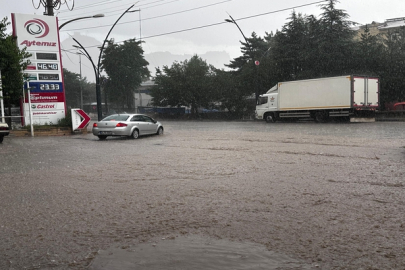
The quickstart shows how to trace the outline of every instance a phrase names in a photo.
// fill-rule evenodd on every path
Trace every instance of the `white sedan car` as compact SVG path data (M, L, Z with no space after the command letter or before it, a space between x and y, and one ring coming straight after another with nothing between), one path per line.
M161 123L146 115L140 114L115 114L107 117L98 122L94 122L92 132L96 136L101 140L105 140L109 136L128 136L136 139L140 136L145 135L157 134L158 135L163 135L164 128Z

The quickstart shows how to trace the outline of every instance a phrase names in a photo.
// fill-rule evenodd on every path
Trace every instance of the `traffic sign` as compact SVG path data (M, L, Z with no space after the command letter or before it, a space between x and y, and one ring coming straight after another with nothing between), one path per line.
M83 129L85 128L90 121L91 118L82 110L80 109L73 109L71 110L72 122L72 130Z

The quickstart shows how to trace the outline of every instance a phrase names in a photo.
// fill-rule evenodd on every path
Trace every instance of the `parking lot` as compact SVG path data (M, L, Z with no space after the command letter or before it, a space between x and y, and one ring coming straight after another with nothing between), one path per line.
M112 138L102 141L91 134L53 137L6 137L0 147L0 269L102 269L105 251L117 249L129 253L141 245L157 247L171 249L166 241L184 241L184 237L225 241L229 250L241 252L236 245L245 244L252 248L262 248L283 258L277 269L405 269L405 149L404 122L342 123L317 124L312 122L267 124L263 122L162 121L165 128L164 136L149 136L138 139ZM175 266L155 269L179 269ZM267 269L250 267L245 269ZM114 255L109 262L114 263Z

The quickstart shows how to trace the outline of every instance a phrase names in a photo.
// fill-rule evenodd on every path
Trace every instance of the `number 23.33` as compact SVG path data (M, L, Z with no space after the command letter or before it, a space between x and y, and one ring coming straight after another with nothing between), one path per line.
M45 91L49 90L53 91L51 90L59 90L60 88L59 89L59 84L40 84L40 90L45 90Z

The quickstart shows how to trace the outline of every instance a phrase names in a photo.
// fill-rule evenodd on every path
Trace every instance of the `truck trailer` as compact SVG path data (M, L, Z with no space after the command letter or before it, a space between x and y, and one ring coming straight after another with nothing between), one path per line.
M375 113L379 107L379 78L364 76L348 75L343 76L304 80L281 82L268 90L266 94L260 95L256 107L255 115L257 119L263 119L267 122L275 122L279 120L284 120L313 119L317 122L326 122L332 118L337 118L349 120L352 122L363 121L375 121Z

